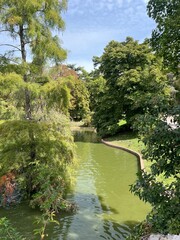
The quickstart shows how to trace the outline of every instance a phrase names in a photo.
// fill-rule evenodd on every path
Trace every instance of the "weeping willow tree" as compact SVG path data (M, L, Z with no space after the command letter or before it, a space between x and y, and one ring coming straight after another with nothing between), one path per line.
M66 9L66 0L0 0L0 12L1 34L5 32L13 41L7 42L0 44L4 51L0 56L1 65L0 70L0 86L2 90L0 94L0 119L4 121L0 125L0 186L1 204L6 204L14 200L13 193L18 192L22 196L30 200L31 205L38 205L43 211L48 212L57 211L61 208L66 208L67 204L64 198L71 181L70 174L73 161L73 140L69 129L67 120L70 97L70 91L61 81L54 81L45 75L43 70L46 63L49 62L59 63L66 58L66 51L61 48L60 40L54 33L59 30L63 30L64 23L61 17L62 11Z

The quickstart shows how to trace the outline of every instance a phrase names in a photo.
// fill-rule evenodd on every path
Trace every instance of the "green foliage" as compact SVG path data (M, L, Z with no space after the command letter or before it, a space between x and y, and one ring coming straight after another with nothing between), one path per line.
M118 124L120 120L126 120L128 126L131 126L139 115L143 115L146 111L153 112L158 111L158 104L160 101L166 103L168 100L170 93L167 84L167 79L161 70L162 66L161 61L155 57L151 50L147 41L141 44L131 38L127 38L125 42L118 42L112 41L107 45L103 54L99 59L95 58L95 64L99 65L99 69L105 80L104 88L99 95L96 96L99 104L95 105L93 111L95 112L93 117L95 126L101 135L108 134L112 135L118 132L119 128Z
M163 56L165 65L168 68L175 73L178 74L178 68L180 60L180 55L179 51L180 39L179 25L180 21L180 4L179 0L164 1L160 0L150 0L147 5L148 15L155 20L157 24L156 28L152 33L151 43L156 52L162 56Z
M140 224L136 225L132 231L130 236L126 238L128 239L126 240L135 240L146 239L150 236L152 232L152 228L151 224L150 224L146 221L141 222Z
M47 82L42 85L38 83L33 82L29 82L25 83L20 75L13 73L7 74L0 74L0 85L2 90L0 96L0 102L1 100L0 109L0 119L17 119L25 116L25 109L23 109L25 104L24 95L26 90L28 90L30 96L31 106L31 112L33 119L39 120L39 118L42 118L43 112L46 113L52 109L62 113L68 114L68 110L70 103L70 90L67 85L60 81L54 81L47 79Z
M0 119L4 120L0 126L0 177L9 173L15 176L15 183L23 197L27 197L32 206L39 206L43 213L47 221L51 221L53 216L53 212L69 206L64 199L71 182L71 174L74 157L74 148L73 139L68 124L68 109L70 105L70 90L67 85L59 81L53 81L44 71L45 64L50 61L58 63L65 59L66 55L66 51L62 49L59 38L54 35L55 30L63 30L64 24L61 15L62 11L66 9L66 0L40 0L14 0L10 1L6 0L0 0L0 21L3 32L8 32L11 37L16 40L15 43L20 43L20 46L6 43L3 44L10 48L1 56L0 61L2 65L0 68L0 86L2 90L0 94ZM27 54L30 54L29 60L27 63Z
M75 64L69 64L66 66L70 69L74 70L76 73L79 79L83 80L85 83L90 79L91 73L87 72L84 68L85 67L78 66L77 68Z
M70 103L70 90L65 83L64 83L60 80L53 81L53 80L51 81L46 83L42 88L42 92L47 105L45 106L49 109L55 109L55 110L66 114L67 116Z
M151 115L147 115L141 120L141 124L139 124L139 131L145 144L146 148L144 155L148 160L152 162L150 169L151 169L150 173L142 172L137 182L132 186L131 190L143 200L150 203L153 207L152 212L148 215L147 220L152 226L152 230L155 232L166 233L179 234L180 228L179 207L180 185L180 161L179 163L180 155L180 128L178 127L180 123L179 112L179 107L174 107L174 108L166 112L168 114L163 116L162 114L158 117ZM175 125L168 125L166 121L166 116L171 116L173 120L171 124L175 123Z
M54 216L55 216L54 212L50 211L52 212L47 212L43 214L42 215L35 223L39 225L40 223L41 227L39 228L34 230L34 234L36 235L40 235L41 239L42 240L47 236L49 236L45 233L47 225L50 223L54 223L59 224L59 221L58 223L55 219L54 221Z
M83 81L79 79L75 80L72 80L71 83L72 88L71 89L71 97L72 95L71 102L71 106L69 111L72 118L73 119L78 121L87 119L90 114L89 105L89 94L87 89Z
M24 238L18 233L14 227L12 227L12 226L7 218L0 218L0 239L3 240L11 240L9 239L16 240L25 240L25 238Z
M40 1L35 0L31 1L27 0L23 1L15 0L10 1L4 0L0 0L0 10L1 16L0 21L6 31L10 31L9 32L14 39L21 38L21 54L24 61L26 57L25 46L29 46L33 55L33 64L41 66L48 58L52 59L56 62L65 58L67 53L60 47L60 43L58 37L52 35L51 30L56 29L60 30L64 28L64 23L62 19L60 14L66 7L66 0L61 1L55 0L50 1L46 0ZM15 48L18 50L18 47Z
M179 204L180 188L180 127L179 129L180 121L179 114L180 110L178 105L179 101L179 30L180 2L175 0L171 1L150 0L147 7L149 16L153 18L157 24L157 28L153 31L151 41L152 46L158 55L162 56L164 64L172 73L168 75L171 86L171 91L172 97L171 106L168 106L166 102L159 101L156 114L152 112L139 119L138 129L142 139L146 147L144 154L148 161L151 161L150 170L149 172L142 172L139 177L139 180L131 187L131 191L135 193L141 199L152 204L152 212L147 217L147 222L151 227L151 231L155 232L164 233L179 234L180 230ZM143 235L146 227L142 226L137 228L140 230L139 236ZM167 118L171 118L171 122L167 124ZM132 236L132 239L137 239Z
M48 73L50 77L54 79L55 83L56 82L58 81L69 89L71 97L70 104L68 107L68 111L70 115L71 118L75 121L79 121L81 120L86 121L90 118L89 99L89 94L84 81L80 78L84 76L85 76L85 70L81 69L80 67L76 68L72 65L58 65L60 66L53 67Z
M57 194L61 194L62 198L70 180L67 175L67 165L72 164L73 150L71 136L68 136L65 131L60 131L58 130L64 127L60 124L56 124L53 122L44 121L44 123L32 121L33 122L25 121L8 121L0 124L0 133L2 140L0 146L0 155L1 159L0 170L2 175L8 172L15 172L20 185L23 190L32 197L34 197L34 193L42 193L49 185L49 191L52 184L54 187L54 191L58 190ZM44 179L48 179L45 186ZM44 201L47 198L43 197ZM32 150L34 155L32 156Z
M1 90L0 97L0 119L8 119L16 117L16 118L22 114L22 106L20 97L19 97L24 86L24 83L21 76L17 74L13 73L5 74L1 74L0 72L0 86Z
M90 107L91 111L95 111L95 110L98 106L99 105L101 104L101 97L104 93L106 88L106 80L101 76L99 76L99 77L88 80L86 84L90 95Z

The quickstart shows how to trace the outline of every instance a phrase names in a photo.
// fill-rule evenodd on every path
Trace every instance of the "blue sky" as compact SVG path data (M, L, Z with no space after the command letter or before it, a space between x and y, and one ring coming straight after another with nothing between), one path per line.
M111 40L124 41L128 35L141 42L146 38L151 36L151 32L155 27L154 21L147 16L146 10L147 0L68 0L68 10L63 14L63 18L66 24L66 28L64 32L59 33L59 36L62 41L62 47L68 51L68 57L65 63L69 63L84 67L87 71L91 71L93 68L93 64L92 60L93 56L101 56L105 47ZM5 41L14 44L14 42L7 36L1 33L0 38L0 45ZM4 47L0 47L0 52L6 48Z
M66 62L76 64L76 66L83 66L88 71L93 70L92 56L101 56L105 47L111 40L124 41L128 35L141 42L146 38L151 36L152 29L155 29L155 22L147 16L146 9L147 0L68 0L68 10L64 14L64 18L66 25L66 29L60 36L63 42L63 47L68 50L68 58Z

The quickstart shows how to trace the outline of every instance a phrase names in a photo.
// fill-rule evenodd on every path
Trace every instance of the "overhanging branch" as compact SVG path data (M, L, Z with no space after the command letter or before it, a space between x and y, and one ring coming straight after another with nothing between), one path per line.
M21 51L21 49L13 45L9 44L0 44L0 48L2 46L7 46L12 47L18 50L19 51Z

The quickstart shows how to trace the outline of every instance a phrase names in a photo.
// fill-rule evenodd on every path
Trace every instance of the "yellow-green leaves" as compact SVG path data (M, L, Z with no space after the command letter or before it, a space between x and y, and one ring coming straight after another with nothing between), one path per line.
M57 111L66 113L67 115L69 105L70 103L70 91L66 85L61 81L59 80L55 81L51 81L43 86L42 89L43 93L44 91L44 96L47 102L47 104L48 108L52 108L54 107Z
M66 52L61 47L60 41L56 36L55 38L52 30L64 30L64 22L61 16L61 12L66 8L66 1L50 0L15 0L9 1L5 0L1 0L0 16L0 22L6 31L11 33L11 37L18 39L21 44L19 48L24 61L26 61L25 56L22 54L27 54L27 50L30 50L32 55L32 60L34 58L38 59L39 63L44 64L48 60L55 60L56 62L64 60L66 57Z
M62 205L64 194L70 183L67 165L71 165L73 160L73 146L71 133L67 126L68 119L63 115L68 113L70 98L70 91L66 84L59 81L50 81L49 77L45 75L43 69L46 63L50 61L59 62L66 58L66 51L62 49L59 38L55 36L53 30L60 30L64 28L64 23L61 17L61 12L66 8L66 0L0 0L0 23L6 32L9 32L11 37L17 40L17 46L3 42L9 48L0 61L4 64L0 69L4 74L0 73L0 119L6 120L0 126L0 176L12 171L15 172L18 188L30 198L45 212L52 211L57 211ZM20 60L14 64L17 49L19 52L17 56ZM44 180L46 176L47 181Z
M22 18L19 16L11 16L7 19L7 23L10 25L15 25L23 23L22 22Z
M0 73L0 85L1 91L0 96L2 96L8 94L9 94L18 90L24 86L24 83L21 76L15 73L3 74Z

